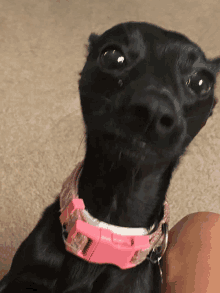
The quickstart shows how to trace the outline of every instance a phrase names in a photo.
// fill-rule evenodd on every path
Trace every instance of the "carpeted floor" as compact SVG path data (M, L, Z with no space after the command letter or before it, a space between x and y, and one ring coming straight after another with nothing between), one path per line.
M220 2L216 0L168 0L164 1L156 0L120 0L82 0L78 1L70 0L0 0L0 7L0 138L0 279L10 267L12 257L19 244L26 237L36 224L44 208L53 201L60 189L63 181L82 157L84 153L82 116L79 103L78 86L79 73L84 63L86 52L85 45L91 32L101 33L117 23L131 20L138 21L147 21L169 29L181 32L200 45L209 58L219 56L220 44ZM171 221L170 228L179 220L187 214L198 211L210 211L220 213L220 105L216 105L214 114L189 148L173 178L168 194L171 211ZM216 96L220 98L220 85L216 86Z

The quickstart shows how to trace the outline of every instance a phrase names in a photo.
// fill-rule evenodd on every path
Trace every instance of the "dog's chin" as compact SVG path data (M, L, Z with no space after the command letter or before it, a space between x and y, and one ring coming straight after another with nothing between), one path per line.
M134 163L146 164L155 166L158 163L166 163L173 160L176 156L176 152L172 149L172 150L168 148L166 149L159 149L153 145L145 142L141 140L134 139L130 145L127 142L126 147L124 143L117 142L114 146L114 150L118 153L117 154L119 160L123 159L131 161Z

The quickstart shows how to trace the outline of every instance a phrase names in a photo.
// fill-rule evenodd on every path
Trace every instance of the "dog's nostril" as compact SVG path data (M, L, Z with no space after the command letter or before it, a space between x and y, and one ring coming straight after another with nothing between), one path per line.
M174 122L173 118L167 115L164 115L161 119L160 117L159 123L160 125L166 128L169 128L173 126Z
M171 116L173 115L164 115L158 119L156 123L156 127L155 129L157 134L160 135L165 136L171 133L173 129L175 123L174 119L175 118Z

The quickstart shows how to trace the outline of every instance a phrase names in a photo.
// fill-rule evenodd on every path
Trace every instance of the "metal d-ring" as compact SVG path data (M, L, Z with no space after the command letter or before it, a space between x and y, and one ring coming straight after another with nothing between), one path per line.
M155 246L152 250L149 257L146 258L151 261L151 263L155 264L159 262L163 256L166 250L168 243L168 225L169 224L165 223L163 224L162 225L162 234L164 234L164 238L163 242L161 246L155 248ZM154 259L153 255L154 253L156 254L156 258ZM156 246L157 242L155 245Z
M167 248L168 244L168 224L166 223L165 222L162 226L162 233L164 234L164 238L163 245L161 247L162 249L160 257L159 256L158 261L160 261L164 254Z
M164 244L160 257L158 259L158 264L161 278L161 282L163 285L163 276L162 269L160 263L160 261L164 254L167 248L168 244L168 224L166 223L162 225L162 231L164 234Z

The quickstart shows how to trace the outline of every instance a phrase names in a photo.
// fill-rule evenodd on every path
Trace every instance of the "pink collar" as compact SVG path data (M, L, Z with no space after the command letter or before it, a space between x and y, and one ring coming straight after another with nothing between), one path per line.
M60 211L61 213L60 220L63 230L63 238L66 246L66 250L89 262L103 264L107 263L117 265L122 269L126 269L134 267L144 261L152 250L155 251L155 249L161 247L162 249L161 256L155 261L159 263L159 261L166 250L168 239L168 229L164 232L162 228L163 224L168 224L169 220L169 207L166 200L164 204L164 217L159 224L158 228L153 234L149 235L149 233L153 230L154 225L148 230L144 228L133 228L121 227L105 223L91 216L85 208L83 200L79 198L77 189L79 177L83 166L83 161L78 164L73 172L64 183L60 195ZM68 233L67 237L64 235Z

